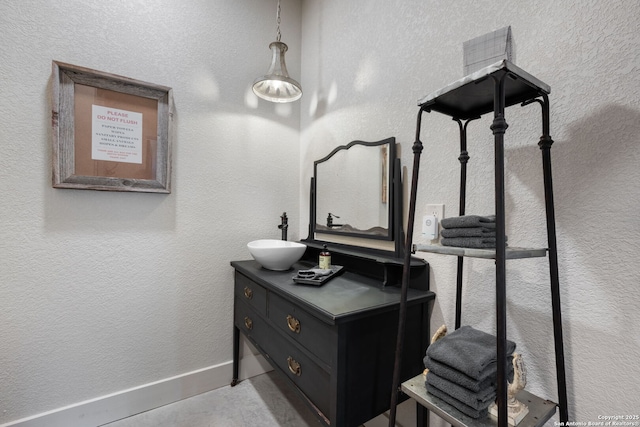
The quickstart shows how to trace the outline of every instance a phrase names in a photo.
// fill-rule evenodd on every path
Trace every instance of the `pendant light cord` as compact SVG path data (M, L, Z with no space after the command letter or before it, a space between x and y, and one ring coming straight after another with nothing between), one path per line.
M277 41L279 42L281 41L280 22L281 22L280 13L281 9L280 4L280 0L278 0L277 5Z

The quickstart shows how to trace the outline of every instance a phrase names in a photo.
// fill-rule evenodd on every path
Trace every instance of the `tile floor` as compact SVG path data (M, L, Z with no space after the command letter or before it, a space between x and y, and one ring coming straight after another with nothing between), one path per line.
M235 387L227 386L149 411L104 425L104 427L257 427L321 427L320 423L295 393L274 371L239 382Z
M272 371L243 381L234 387L227 386L149 411L104 425L103 427L319 427L323 426L300 398L284 381L276 372ZM366 427L387 426L388 418L383 415L366 423ZM400 421L402 407L409 405L409 411L413 416L415 405L406 402L398 407L398 421ZM414 420L413 424L397 422L397 425L416 425Z

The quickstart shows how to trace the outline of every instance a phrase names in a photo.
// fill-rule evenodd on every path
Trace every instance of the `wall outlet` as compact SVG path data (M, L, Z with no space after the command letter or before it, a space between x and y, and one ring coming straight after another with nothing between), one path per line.
M444 219L444 204L427 204L425 210L424 214L427 215L434 215L438 218L438 222Z

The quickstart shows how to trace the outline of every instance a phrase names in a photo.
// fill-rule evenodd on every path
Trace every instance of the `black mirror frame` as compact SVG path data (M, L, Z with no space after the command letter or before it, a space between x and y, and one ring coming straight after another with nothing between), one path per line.
M400 160L396 155L397 148L394 136L380 141L374 142L354 141L344 146L339 146L328 155L314 162L314 175L310 181L309 235L304 241L310 243L320 243L324 241L315 239L316 233L316 180L317 164L327 160L337 152L357 144L371 146L389 144L390 183L389 188L389 235L382 237L372 236L368 234L340 232L336 233L327 233L323 230L321 233L377 240L394 241L394 256L398 258L404 258L404 242L405 236L402 221L402 173ZM337 246L347 250L365 251L374 254L386 252L378 249L332 243L332 246Z
M318 165L325 162L329 161L333 156L342 151L346 151L355 146L378 147L388 146L388 165L389 169L388 176L388 220L386 225L387 235L377 235L355 231L337 231L329 229L327 230L317 230L316 226L317 222L317 211L315 214L312 223L314 233L329 234L344 236L365 238L370 239L391 241L394 237L393 228L394 210L393 171L395 166L396 150L395 138L391 137L386 139L374 142L368 142L357 140L353 141L346 145L338 146L326 156L318 160L314 161L314 175L316 186L318 182ZM313 191L313 202L316 209L317 207L317 191Z

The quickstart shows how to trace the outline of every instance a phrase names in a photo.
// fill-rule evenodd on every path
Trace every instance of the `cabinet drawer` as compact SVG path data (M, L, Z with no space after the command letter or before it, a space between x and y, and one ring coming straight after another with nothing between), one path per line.
M236 271L235 280L235 287L234 292L237 298L245 302L261 314L266 316L266 296L267 292L265 288L252 281L245 276L237 272Z
M269 296L269 319L274 326L303 346L322 361L331 367L333 364L332 356L336 345L335 335L336 333L334 328L319 320L293 304L282 298L272 293Z
M330 375L316 364L299 349L297 345L283 337L278 332L274 331L271 338L263 344L268 356L274 364L278 366L288 377L328 419L330 416L330 400L331 396L330 385Z
M237 297L236 298L234 308L234 322L235 326L251 338L261 347L263 347L263 343L269 340L270 335L273 335L274 333L265 320L254 310L247 304Z

